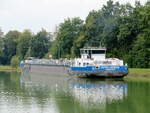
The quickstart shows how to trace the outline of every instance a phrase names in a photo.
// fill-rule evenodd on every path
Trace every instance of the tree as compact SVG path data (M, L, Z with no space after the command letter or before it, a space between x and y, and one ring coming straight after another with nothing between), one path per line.
M9 31L5 36L5 38L11 39L15 41L16 43L18 41L21 34L19 31L15 30L11 31Z
M30 43L30 46L28 50L29 52L30 50L30 56L35 57L41 58L45 56L44 55L48 52L49 46L50 37L48 36L50 36L48 32L45 31L47 30L42 29L43 30L39 32L31 39Z
M19 39L20 35L20 32L19 32L15 30L16 31L9 31L3 38L3 48L2 52L3 54L1 59L3 60L1 61L3 65L4 64L10 64L10 59L11 61L12 56L16 55L16 51L17 43Z
M2 63L5 64L10 64L10 59L11 61L12 56L16 55L16 44L17 46L16 41L15 43L13 39L4 39L4 43L3 52L3 56L2 60L3 58Z
M79 35L79 34L83 27L83 21L79 18L71 18L73 19L68 18L68 19L63 22L65 23L61 23L59 26L59 29L57 35L55 43L55 47L54 48L56 49L52 49L55 51L53 51L53 55L55 58L66 57L71 57L73 52L71 50L73 49L71 49L73 46L73 44L76 39Z
M132 49L129 61L133 61L128 63L131 64L128 66L139 68L144 68L149 67L150 69L150 38L145 35L147 34L141 34L137 36L139 37L138 38L135 42L133 49ZM149 34L150 36L150 33Z
M3 33L1 29L0 30L0 65L2 63L3 51Z
M129 55L129 58L128 63L130 67L145 68L149 68L150 66L150 24L149 26L150 20L150 14L149 10L150 8L150 4L147 3L145 6L139 6L134 10L136 10L136 14L135 12L138 21L140 30L137 34L136 40L134 42L133 47ZM130 62L131 61L133 62Z
M1 29L0 27L0 40L2 38L4 34Z
M21 60L24 59L30 46L30 43L31 39L33 36L32 32L30 30L26 30L22 33L21 34L18 42L17 49L17 54Z
M19 61L20 63L19 58L18 56L13 56L11 60L11 65L13 68L17 68L19 65Z

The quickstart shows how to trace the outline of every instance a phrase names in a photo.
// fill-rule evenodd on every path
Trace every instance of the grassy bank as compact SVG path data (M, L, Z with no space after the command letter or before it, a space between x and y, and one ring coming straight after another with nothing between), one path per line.
M15 71L20 72L21 70L19 67L15 68L14 68L10 66L0 66L0 71Z
M132 74L145 75L149 75L150 78L150 69L146 69L136 68L130 68L129 71L129 75Z
M150 69L146 69L136 68L131 68L130 67L128 76L124 77L124 80L131 81L146 81L150 82Z
M138 77L140 76L137 77L133 76L135 77L131 76L128 76L123 78L125 81L129 81L142 82L150 82L150 76L149 78L147 77Z

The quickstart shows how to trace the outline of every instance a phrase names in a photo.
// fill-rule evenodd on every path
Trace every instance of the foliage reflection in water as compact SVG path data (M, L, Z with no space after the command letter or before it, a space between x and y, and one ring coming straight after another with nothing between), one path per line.
M72 78L63 76L49 76L43 75L24 73L20 76L20 73L16 73L0 72L0 113L29 113L33 112L40 113L146 113L150 112L148 105L150 104L150 91L148 90L150 87L150 83L131 82L117 81L109 80L87 79L82 79Z

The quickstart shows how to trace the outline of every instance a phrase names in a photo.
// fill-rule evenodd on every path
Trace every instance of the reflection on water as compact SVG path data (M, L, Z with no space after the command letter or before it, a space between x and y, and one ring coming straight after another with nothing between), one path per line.
M126 84L122 82L116 83L117 82L113 83L109 83L111 84L106 83L92 84L91 83L85 84L76 83L72 84L72 92L74 97L79 101L86 106L88 105L86 104L90 104L89 106L93 108L94 107L99 106L99 104L102 104L104 106L107 104L105 103L110 103L114 101L121 100L125 97L127 96L127 84Z
M41 75L25 72L20 77L20 73L12 73L0 72L0 113L33 113L31 112L39 113L147 113L150 111L148 106L150 103L150 91L144 89L150 89L150 83L143 83L131 82L127 83L123 81L106 80L92 79L82 79L72 78L65 76L49 76Z
M36 75L30 73L24 72L26 73L22 73L21 79L21 83L25 85L26 86L30 87L31 85L28 84L32 84L32 88L34 86L40 87L38 86L39 84L42 85L49 86L49 88L56 99L58 104L59 99L63 99L61 101L65 98L66 100L67 96L73 98L73 100L71 100L75 103L76 102L80 104L83 108L87 109L92 108L90 109L97 108L102 110L106 109L106 104L111 102L120 100L124 99L127 95L127 84L123 81L101 81L99 80L95 81L88 79L70 78L68 76L64 77L60 76L45 76L44 74L44 77L40 75L36 74Z

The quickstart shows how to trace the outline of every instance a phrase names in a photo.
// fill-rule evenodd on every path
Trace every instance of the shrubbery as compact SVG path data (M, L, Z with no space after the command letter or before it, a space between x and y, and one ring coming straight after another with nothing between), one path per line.
M11 65L13 68L17 68L18 67L20 60L19 62L19 57L17 56L13 56L11 60Z

